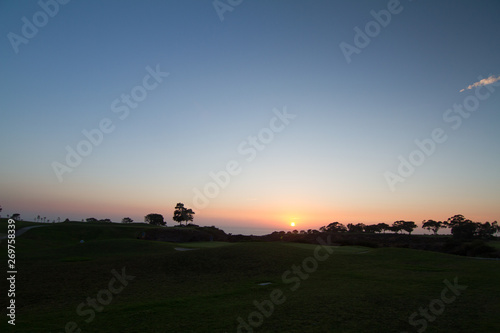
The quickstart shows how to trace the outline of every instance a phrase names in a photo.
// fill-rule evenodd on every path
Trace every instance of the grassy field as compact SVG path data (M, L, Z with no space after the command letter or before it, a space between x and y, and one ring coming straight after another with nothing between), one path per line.
M489 243L488 241L488 245L492 246L498 249L500 249L500 241L490 241Z
M145 332L415 332L425 328L425 332L500 332L500 262L467 258L431 252L392 248L336 247L321 248L310 244L275 243L222 243L218 242L178 244L140 240L136 238L148 225L60 223L30 230L16 240L16 327L7 324L8 317L4 313L0 328L1 332L80 332ZM453 285L458 281L455 293L442 281L447 280ZM0 245L3 254L8 251L5 239ZM175 251L177 247L196 249L192 251ZM6 293L8 286L3 278L2 293ZM435 309L423 315L417 312L430 308ZM1 220L2 232L6 233L6 222ZM2 296L2 308L7 308L7 300ZM7 272L7 259L4 255L3 268Z

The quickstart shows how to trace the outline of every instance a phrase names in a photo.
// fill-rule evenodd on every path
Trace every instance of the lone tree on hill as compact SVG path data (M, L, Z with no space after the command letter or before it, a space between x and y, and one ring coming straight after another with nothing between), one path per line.
M186 226L188 221L193 221L193 215L195 214L193 210L185 208L183 203L177 203L174 213L173 220L177 222L178 222L181 226L183 221L186 221Z
M133 221L132 219L128 217L124 217L122 220L122 223L132 223Z
M20 214L18 213L14 213L13 215L12 213L11 219L19 221L20 219Z
M152 213L145 216L145 222L150 224L153 225L166 225L166 221L165 223L164 218L161 214Z

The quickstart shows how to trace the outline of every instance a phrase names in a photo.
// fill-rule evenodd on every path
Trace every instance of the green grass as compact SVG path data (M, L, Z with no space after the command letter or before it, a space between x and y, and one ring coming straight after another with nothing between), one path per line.
M360 246L331 246L331 248L335 249L335 253L344 253L361 254L366 253L372 250L372 248ZM294 243L282 243L288 246L305 249L312 251L318 246L314 244Z
M65 323L73 321L85 332L236 332L238 316L246 319L256 308L253 301L261 303L269 299L272 290L280 290L286 299L283 304L274 306L273 312L255 332L416 332L417 328L408 324L408 316L440 296L446 279L450 281L456 278L468 288L429 325L426 332L500 332L500 317L496 314L500 306L499 293L500 263L496 261L478 260L432 252L390 248L332 247L333 253L305 278L289 279L297 276L287 272L295 265L310 264L317 246L309 244L279 243L233 243L211 242L180 244L139 240L135 237L148 226L71 223L61 223L31 230L16 240L16 261L18 272L16 284L17 319L15 329L6 324L5 314L0 325L1 332L64 332ZM102 311L95 313L95 319L87 323L88 315L81 316L76 313L77 306L89 297L95 298L99 291L108 288L113 269L120 272L124 266L127 274L135 277ZM198 248L196 251L175 252L174 247ZM258 286L261 282L272 282L271 286ZM2 242L0 248L6 254L6 243ZM2 292L8 289L4 279ZM1 306L8 306L3 296Z
M497 241L491 241L487 243L489 245L498 249L500 249L500 241L496 240Z
M188 248L213 248L233 245L236 243L220 242L195 242L191 243L176 243L179 247Z
M87 257L67 257L62 259L61 260L61 261L68 262L86 261L91 260L91 258Z

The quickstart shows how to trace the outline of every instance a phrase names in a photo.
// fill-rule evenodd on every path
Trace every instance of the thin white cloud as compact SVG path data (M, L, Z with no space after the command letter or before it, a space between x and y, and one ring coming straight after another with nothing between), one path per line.
M476 87L483 86L487 85L492 84L500 80L500 76L496 77L493 75L491 75L491 76L485 79L483 79L470 85L466 88L460 90L460 92L464 92L463 91L472 89Z

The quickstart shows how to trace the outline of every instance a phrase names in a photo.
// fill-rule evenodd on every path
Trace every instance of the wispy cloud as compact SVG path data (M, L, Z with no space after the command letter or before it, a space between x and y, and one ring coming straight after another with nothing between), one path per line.
M492 75L491 76L485 79L483 79L470 85L466 88L460 90L460 92L462 92L466 90L469 90L476 87L483 86L487 85L492 84L500 80L500 76L494 77L496 76Z

